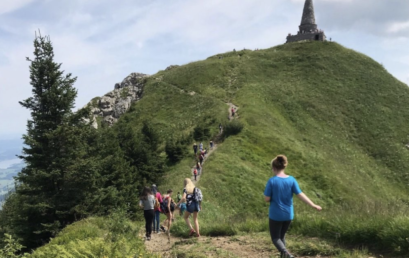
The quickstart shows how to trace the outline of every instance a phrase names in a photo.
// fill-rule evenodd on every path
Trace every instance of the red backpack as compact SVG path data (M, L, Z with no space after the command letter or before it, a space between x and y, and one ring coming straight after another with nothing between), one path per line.
M197 169L194 169L194 175L197 175Z

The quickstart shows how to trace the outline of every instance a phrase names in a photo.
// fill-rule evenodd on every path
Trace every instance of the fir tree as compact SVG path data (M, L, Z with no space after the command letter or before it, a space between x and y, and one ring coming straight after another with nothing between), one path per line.
M23 137L25 145L21 158L25 161L26 167L17 175L18 186L15 191L21 203L20 214L18 220L19 236L26 240L25 244L30 248L41 244L59 231L62 226L71 222L75 219L75 201L78 197L74 197L78 192L78 187L84 185L83 177L78 173L81 169L81 175L89 172L83 170L87 161L82 158L88 153L87 146L83 144L86 126L81 120L86 111L73 115L72 110L77 93L73 85L77 79L70 74L64 75L60 65L54 61L53 47L49 38L37 34L34 41L34 58L31 62L30 69L30 76L33 96L19 103L31 111L31 118L27 124L27 132Z

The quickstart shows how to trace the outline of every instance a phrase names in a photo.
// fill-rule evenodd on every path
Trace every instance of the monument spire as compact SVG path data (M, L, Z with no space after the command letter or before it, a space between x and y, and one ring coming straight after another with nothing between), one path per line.
M305 3L302 16L301 25L299 26L301 33L302 31L307 32L311 32L316 30L317 28L317 26L315 20L314 8L313 4L313 0L306 0Z
M315 15L314 11L313 0L305 0L305 2L301 22L297 35L288 34L287 39L287 43L292 42L303 41L307 40L308 41L325 41L326 37L323 30L318 30L317 25L315 19Z

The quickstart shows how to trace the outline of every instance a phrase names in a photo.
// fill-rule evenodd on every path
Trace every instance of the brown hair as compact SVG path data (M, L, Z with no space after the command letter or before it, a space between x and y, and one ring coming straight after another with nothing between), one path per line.
M170 188L167 192L168 194L173 193L173 192Z
M286 168L288 164L287 157L284 155L278 155L272 160L271 165L272 163L272 168L274 168L278 170L281 170Z

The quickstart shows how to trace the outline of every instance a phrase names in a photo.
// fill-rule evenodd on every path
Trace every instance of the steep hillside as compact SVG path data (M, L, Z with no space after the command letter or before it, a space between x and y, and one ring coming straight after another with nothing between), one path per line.
M219 123L228 124L227 103L233 103L239 107L239 121L245 126L241 133L218 143L218 148L208 159L199 183L205 199L200 217L202 234L210 236L234 235L240 232L258 232L267 230L268 219L268 205L263 202L263 193L266 182L271 175L270 160L278 154L286 154L289 160L288 174L295 176L299 181L301 189L324 209L319 214L295 200L296 216L290 233L323 238L345 244L375 246L384 251L390 251L409 254L409 217L409 152L406 148L409 132L409 88L393 77L379 64L370 58L332 42L307 42L288 44L258 51L243 50L219 54L204 60L160 72L147 78L142 99L132 105L131 109L113 126L114 131L131 126L138 131L144 121L149 120L160 132L163 142L182 140L193 144L192 133L196 127L210 129L211 136L206 142L217 135ZM157 182L162 193L171 187L175 192L183 190L183 178L191 176L191 168L194 162L193 152L188 145L189 154L177 164L170 163L162 182ZM172 228L172 233L178 236L187 236L186 225L179 219Z
M281 153L287 155L290 163L288 173L298 178L302 189L324 208L323 213L317 214L296 202L296 216L293 231L310 235L342 238L345 242L369 244L380 241L388 247L398 249L406 241L382 237L391 233L405 236L408 232L408 220L400 216L408 211L409 153L405 146L408 140L409 100L409 88L389 74L382 66L366 56L331 42L308 42L283 45L260 51L242 51L225 53L154 75L147 81L144 98L132 107L118 125L131 124L137 127L144 118L153 121L166 137L185 132L191 132L196 125L205 124L213 128L212 132L216 134L218 122L227 123L227 102L231 102L240 107L240 120L245 126L241 134L227 139L208 161L200 185L206 195L205 210L201 215L204 221L203 230L205 234L233 234L238 230L250 231L265 230L267 222L267 205L261 199L266 181L271 175L269 163L274 156ZM171 168L160 189L182 189L183 178L189 176L193 158L189 157ZM182 234L184 225L180 222L175 228ZM396 227L388 224L391 220L386 217L395 217Z

